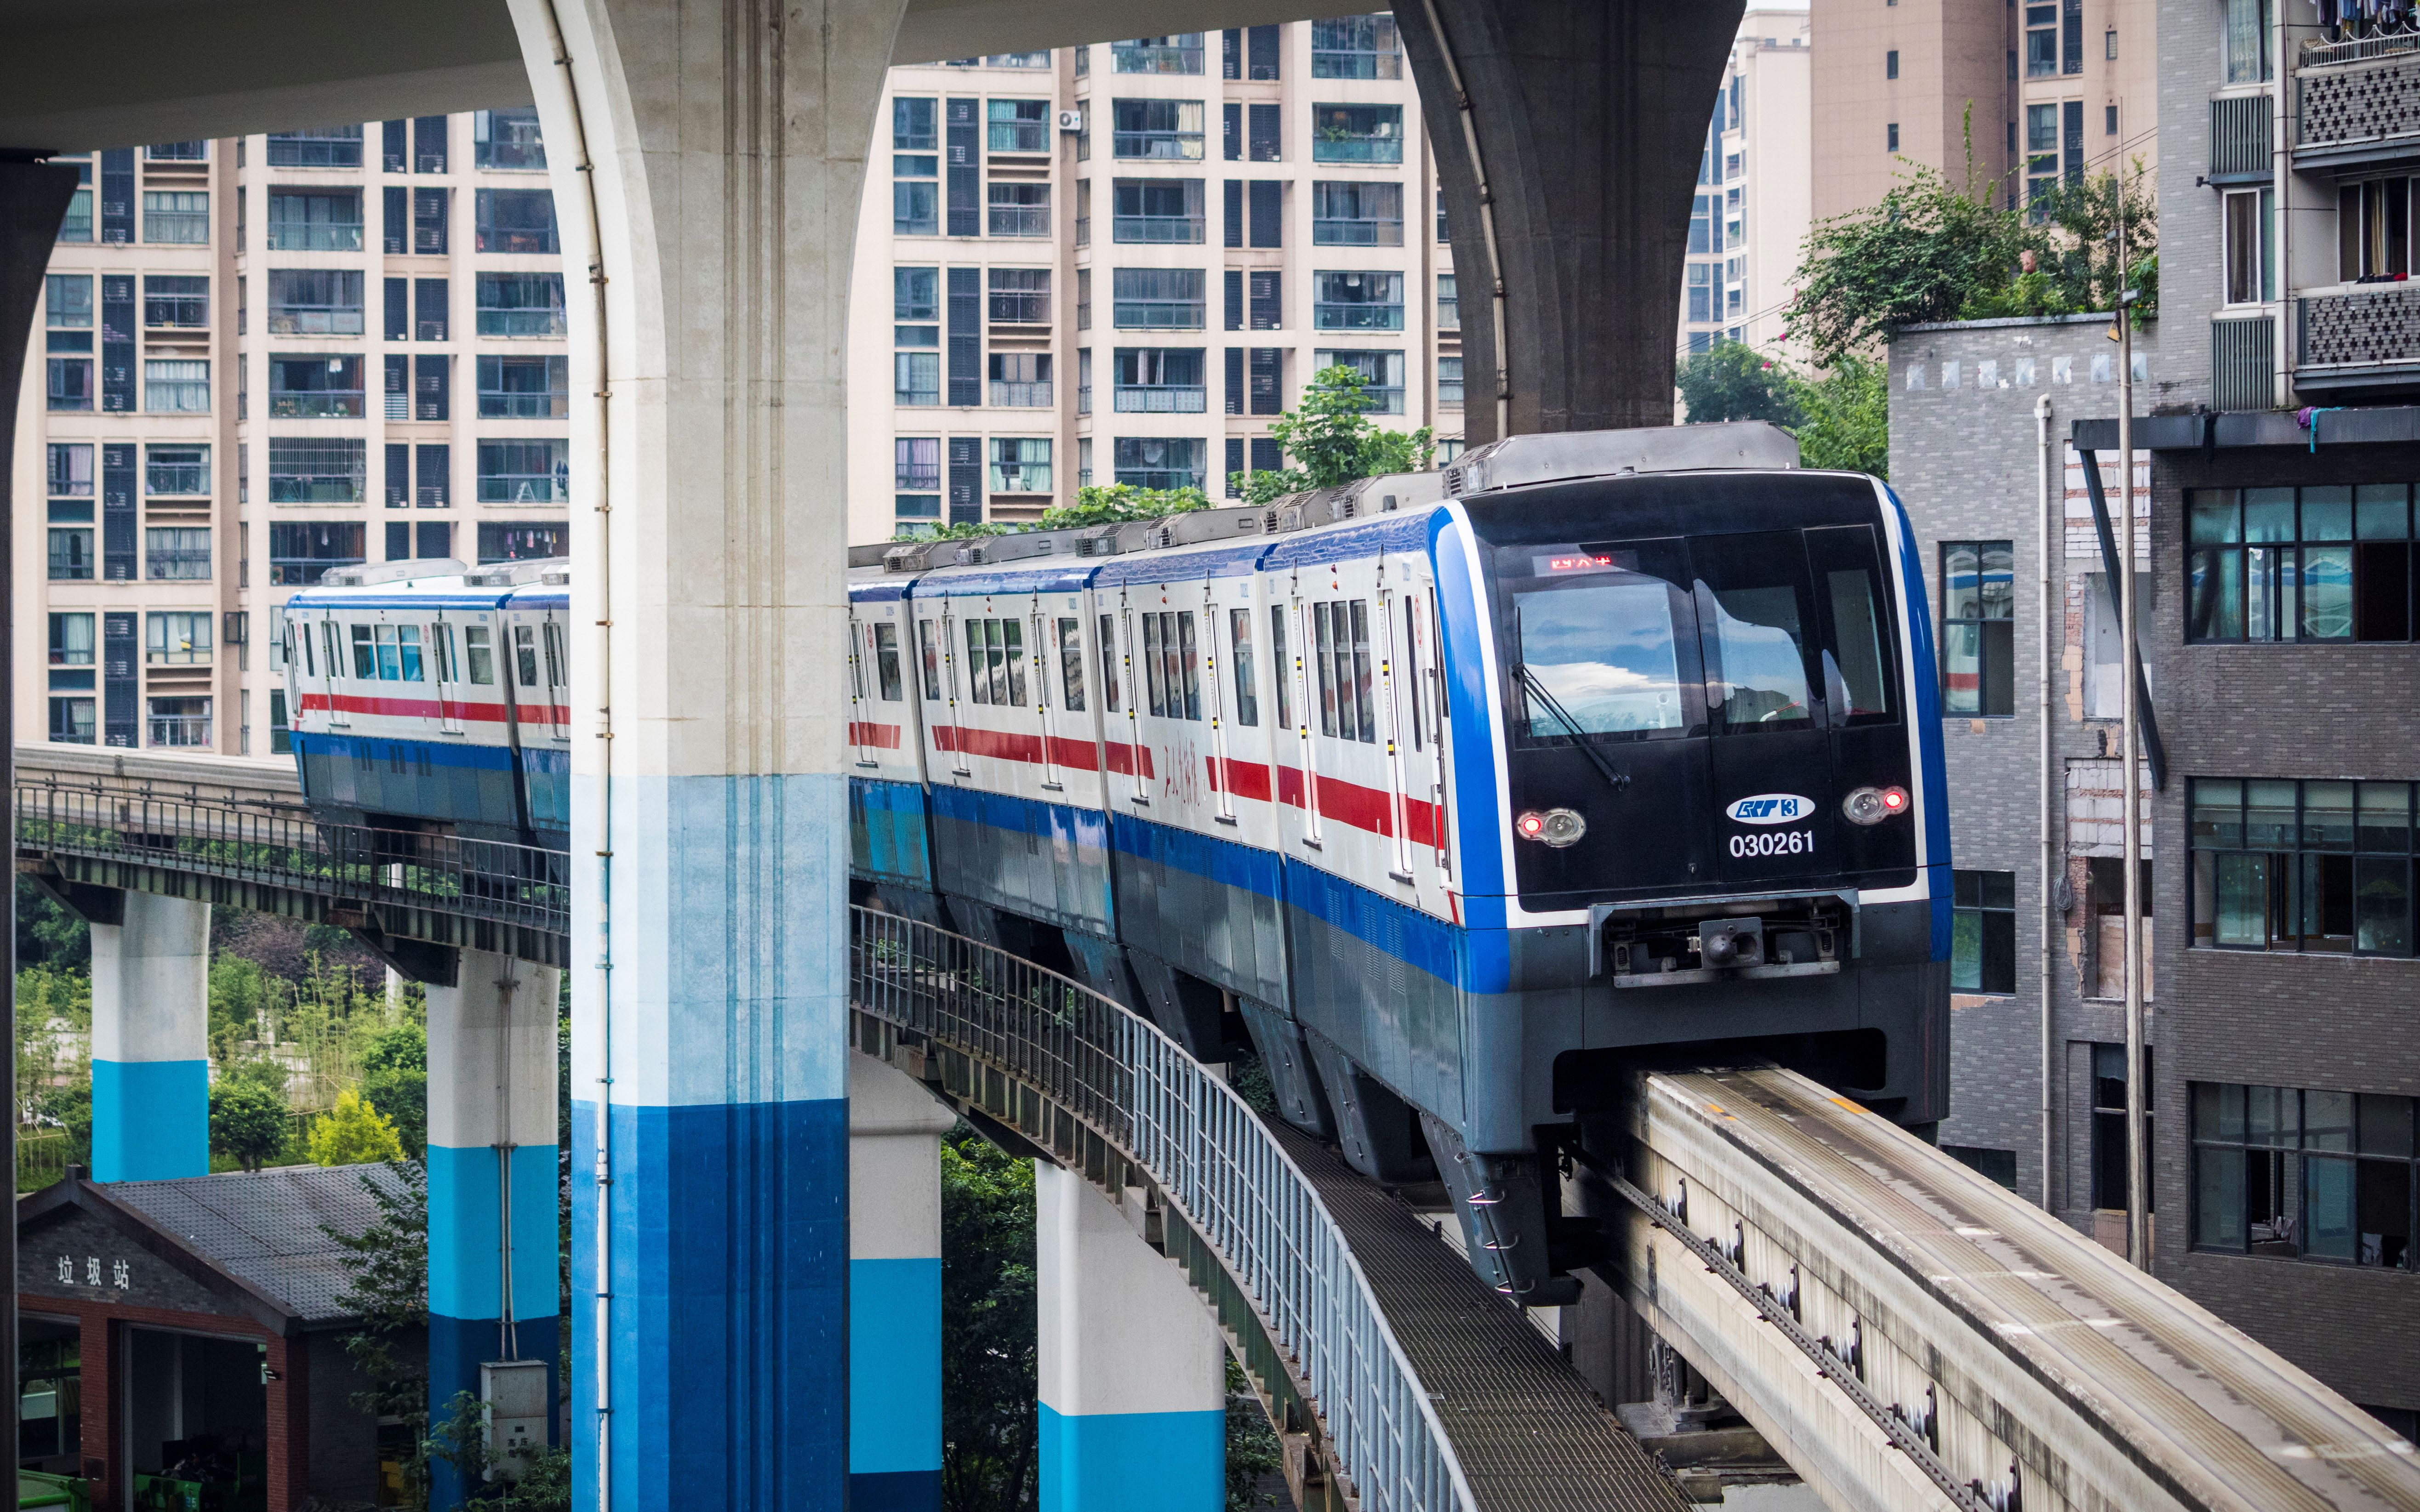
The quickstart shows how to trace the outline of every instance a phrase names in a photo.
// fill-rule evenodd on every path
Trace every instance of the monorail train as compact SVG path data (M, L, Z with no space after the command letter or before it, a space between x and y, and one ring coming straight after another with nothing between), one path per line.
M1384 1182L1443 1181L1454 1197L1479 1273L1531 1305L1574 1300L1588 1238L1562 1216L1551 1153L1579 1117L1606 1110L1631 1063L1723 1053L1779 1060L1916 1127L1946 1112L1950 889L1935 670L1916 548L1897 501L1873 478L1798 470L1795 442L1768 425L1739 424L1512 438L1433 471L1141 524L852 548L849 591L851 872L860 901L941 922L1061 970L1148 1015L1204 1062L1258 1055L1281 1114ZM560 589L472 588L468 578L437 593L342 586L296 595L288 614L350 653L330 680L290 658L307 791L334 812L370 812L370 789L343 787L332 712L363 721L387 707L364 688L389 616L530 614L533 650L559 647ZM531 714L560 699L559 668L520 666L470 741L499 753L540 836ZM383 812L438 819L455 787L377 788Z

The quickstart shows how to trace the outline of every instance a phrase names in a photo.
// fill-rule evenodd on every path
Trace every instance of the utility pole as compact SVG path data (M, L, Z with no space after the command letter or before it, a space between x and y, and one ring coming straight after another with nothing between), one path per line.
M2123 899L2126 1061L2127 1252L2131 1264L2147 1272L2151 1268L2146 1114L2149 1093L2146 1083L2142 936L2139 735L2139 665L2135 554L2135 504L2133 479L2132 415L2133 399L2125 187L2117 183L2117 306L2115 337L2119 347L2118 416L2120 589L2123 690L2121 748L2123 808Z

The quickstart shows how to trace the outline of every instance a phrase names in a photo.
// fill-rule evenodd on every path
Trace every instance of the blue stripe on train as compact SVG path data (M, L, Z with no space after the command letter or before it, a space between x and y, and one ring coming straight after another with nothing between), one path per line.
M1952 944L1951 848L1947 810L1946 766L1937 669L1931 633L1931 618L1915 536L1905 507L1886 484L1881 486L1896 517L1901 586L1907 607L1909 669L1916 689L1916 723L1925 794L1923 821L1931 907L1931 929L1932 960L1949 960Z
M292 748L297 755L310 754L359 759L365 756L374 763L389 763L399 750L407 762L424 760L430 765L493 770L511 770L513 751L505 746L471 744L463 740L439 741L399 736L349 735L296 732L292 736Z

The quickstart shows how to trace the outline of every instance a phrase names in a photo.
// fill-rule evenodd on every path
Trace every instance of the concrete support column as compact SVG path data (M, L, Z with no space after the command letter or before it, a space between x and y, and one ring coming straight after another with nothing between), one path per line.
M1036 1191L1040 1512L1120 1512L1146 1502L1157 1512L1216 1512L1225 1504L1224 1344L1214 1319L1177 1267L1145 1242L1125 1214L1073 1172L1037 1162Z
M847 1269L845 326L864 162L905 0L746 0L676 7L655 0L508 0L541 116L564 247L572 343L572 737L575 1499L583 1509L833 1508L847 1495Z
M101 1181L160 1180L209 1173L208 994L209 904L131 890L123 895L123 923L92 925L92 1179Z
M1422 100L1459 274L1467 369L1466 440L1472 447L1504 435L1670 424L1679 303L1692 193L1720 79L1744 8L1743 0L1677 6L1652 0L1407 0L1393 11ZM1493 287L1501 280L1505 338L1499 345ZM1497 403L1500 350L1506 396Z
M483 950L461 950L454 985L426 987L428 1054L428 1380L432 1427L447 1420L458 1393L478 1394L482 1361L543 1359L551 1380L559 1345L558 1113L558 971ZM433 1504L451 1506L460 1491L442 1464Z
M956 1119L907 1074L862 1054L851 1056L849 1074L849 1492L851 1512L938 1512L941 1504L941 1297L939 1142Z

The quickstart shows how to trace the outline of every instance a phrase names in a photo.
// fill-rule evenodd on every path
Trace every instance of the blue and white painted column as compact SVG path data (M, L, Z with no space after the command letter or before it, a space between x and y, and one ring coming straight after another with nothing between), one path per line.
M1146 1504L1157 1512L1218 1512L1225 1504L1224 1345L1213 1316L1176 1266L1145 1242L1125 1214L1074 1172L1036 1163L1040 1512L1120 1512Z
M161 1180L208 1174L209 1163L209 1131L208 999L209 904L130 890L123 894L123 922L92 925L92 1179L101 1181Z
M846 736L845 554L846 525L845 309L866 155L906 0L669 6L657 0L508 0L541 119L562 239L571 340L572 839L574 1502L584 1510L842 1509L847 1493Z
M460 950L455 986L427 987L427 1052L428 1377L432 1425L446 1422L458 1393L478 1394L482 1361L543 1359L552 1381L562 1311L558 1262L558 971L488 951ZM449 1467L439 1463L431 1504L450 1508L459 1495Z
M941 1376L940 1141L956 1119L908 1074L860 1053L849 1057L849 1492L851 1512L939 1512L942 1448Z

